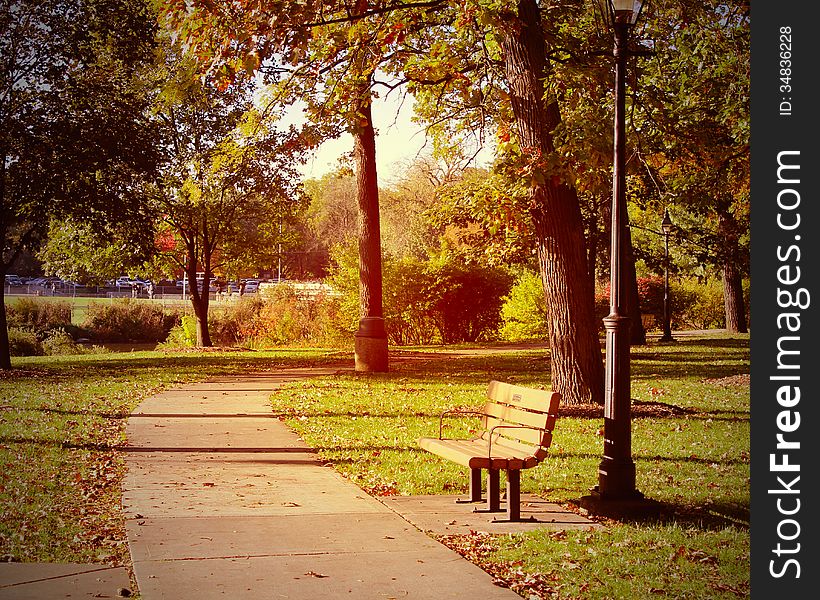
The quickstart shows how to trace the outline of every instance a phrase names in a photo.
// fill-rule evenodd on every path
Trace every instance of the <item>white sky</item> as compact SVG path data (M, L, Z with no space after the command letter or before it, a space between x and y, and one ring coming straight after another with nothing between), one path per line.
M372 108L374 124L377 132L376 143L376 153L377 169L380 186L388 185L402 176L406 167L419 155L424 156L432 151L432 142L427 142L423 126L411 121L413 113L413 98L409 95L404 98L398 93L393 93L384 98L374 99ZM314 155L301 170L305 178L318 178L325 174L338 168L340 156L353 150L353 140L349 134L344 134L340 138L328 141L321 145ZM477 156L476 162L481 164L492 161L492 149L488 148Z
M431 143L425 147L426 140L423 128L411 121L413 100L408 96L402 104L400 94L392 94L386 98L378 98L373 101L373 120L377 132L376 145L377 169L381 185L388 183L403 172L402 164L413 160L420 152L423 154L431 150ZM348 133L339 138L325 142L308 161L302 171L306 178L318 178L339 166L338 160L344 154L353 151L353 139Z

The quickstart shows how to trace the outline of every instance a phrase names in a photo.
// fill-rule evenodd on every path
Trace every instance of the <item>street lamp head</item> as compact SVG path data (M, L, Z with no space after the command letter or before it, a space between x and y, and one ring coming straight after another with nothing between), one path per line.
M637 21L643 6L643 0L609 0L611 14L615 23L624 23L630 25L634 25Z
M664 217L661 224L662 229L665 234L670 234L673 228L673 223L670 217L667 209L666 208Z

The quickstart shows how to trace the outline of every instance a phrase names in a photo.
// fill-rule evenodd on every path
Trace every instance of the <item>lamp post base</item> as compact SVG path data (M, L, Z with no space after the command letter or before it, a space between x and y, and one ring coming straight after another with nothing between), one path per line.
M635 500L643 498L643 494L635 489L636 471L635 464L631 459L625 460L613 460L605 456L598 468L599 483L594 489L602 500Z
M579 505L592 515L603 516L616 519L627 519L648 520L655 519L670 511L670 507L666 506L658 501L645 498L641 492L634 491L632 497L618 498L608 497L600 493L599 487L595 486L588 495L579 498Z

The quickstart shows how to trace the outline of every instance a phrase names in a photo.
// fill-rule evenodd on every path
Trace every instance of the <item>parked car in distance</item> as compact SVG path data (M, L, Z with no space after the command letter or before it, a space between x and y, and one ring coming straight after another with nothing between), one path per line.
M258 291L259 285L259 280L253 279L244 280L244 293L254 293Z
M5 274L5 284L9 286L23 286L24 284L23 280L17 275L9 274Z

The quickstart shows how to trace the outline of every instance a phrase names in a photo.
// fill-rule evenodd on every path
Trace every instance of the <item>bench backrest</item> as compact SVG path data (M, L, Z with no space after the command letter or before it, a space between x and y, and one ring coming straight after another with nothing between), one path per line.
M493 437L493 444L498 443L521 450L530 452L540 460L544 458L551 443L560 401L560 393L518 386L497 381L490 381L487 392L488 401L485 406L483 424L484 429L488 432L498 425L522 425L537 429L523 428L497 428Z

